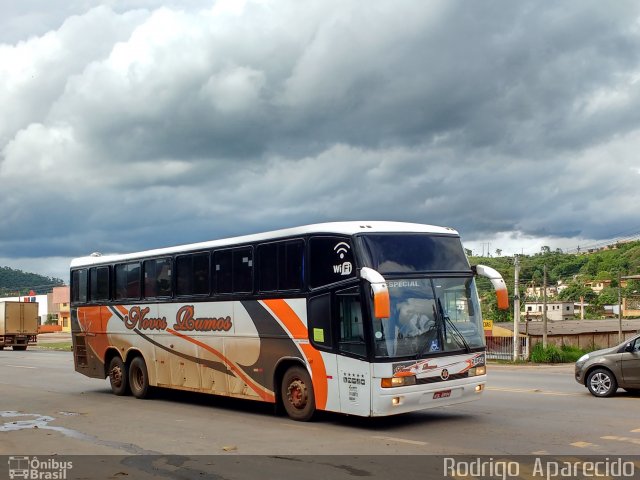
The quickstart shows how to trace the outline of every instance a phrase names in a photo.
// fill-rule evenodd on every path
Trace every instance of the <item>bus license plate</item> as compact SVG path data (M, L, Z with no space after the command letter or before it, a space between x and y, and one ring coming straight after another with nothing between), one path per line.
M443 391L435 392L433 396L433 399L437 399L450 397L452 392L451 390L447 390Z

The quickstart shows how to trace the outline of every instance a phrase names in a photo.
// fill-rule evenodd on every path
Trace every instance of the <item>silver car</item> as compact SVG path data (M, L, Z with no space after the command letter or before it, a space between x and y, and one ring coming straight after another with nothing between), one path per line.
M621 387L631 394L640 394L640 335L615 347L591 352L581 357L575 364L575 378L577 382L586 386L592 395L598 397L610 397Z

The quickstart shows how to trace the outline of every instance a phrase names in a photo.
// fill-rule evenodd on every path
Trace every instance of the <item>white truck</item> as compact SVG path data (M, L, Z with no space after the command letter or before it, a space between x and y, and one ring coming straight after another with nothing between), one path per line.
M0 304L0 351L9 346L16 350L26 350L28 345L35 345L37 340L38 326L38 303L34 303L14 301L2 301Z

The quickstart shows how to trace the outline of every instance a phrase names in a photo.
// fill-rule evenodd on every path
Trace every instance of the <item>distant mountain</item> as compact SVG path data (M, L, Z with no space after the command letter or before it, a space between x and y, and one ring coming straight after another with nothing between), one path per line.
M26 295L31 290L38 294L42 294L50 292L54 286L59 286L64 284L63 279L49 277L33 273L25 272L7 267L0 267L0 297Z

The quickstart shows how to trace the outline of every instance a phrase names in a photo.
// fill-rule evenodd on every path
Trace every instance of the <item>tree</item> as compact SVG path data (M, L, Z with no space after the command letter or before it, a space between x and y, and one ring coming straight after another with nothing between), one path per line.
M626 287L622 290L622 295L625 297L637 296L640 292L640 281L636 280L629 280Z
M605 288L597 297L596 301L597 305L601 306L610 305L618 305L618 293L617 288Z
M570 301L579 302L582 296L587 303L594 303L597 299L597 295L592 289L581 284L576 282L571 284L559 294L558 298L562 300L566 300Z
M497 256L500 257L502 253L502 249L496 249L496 251L495 251Z

